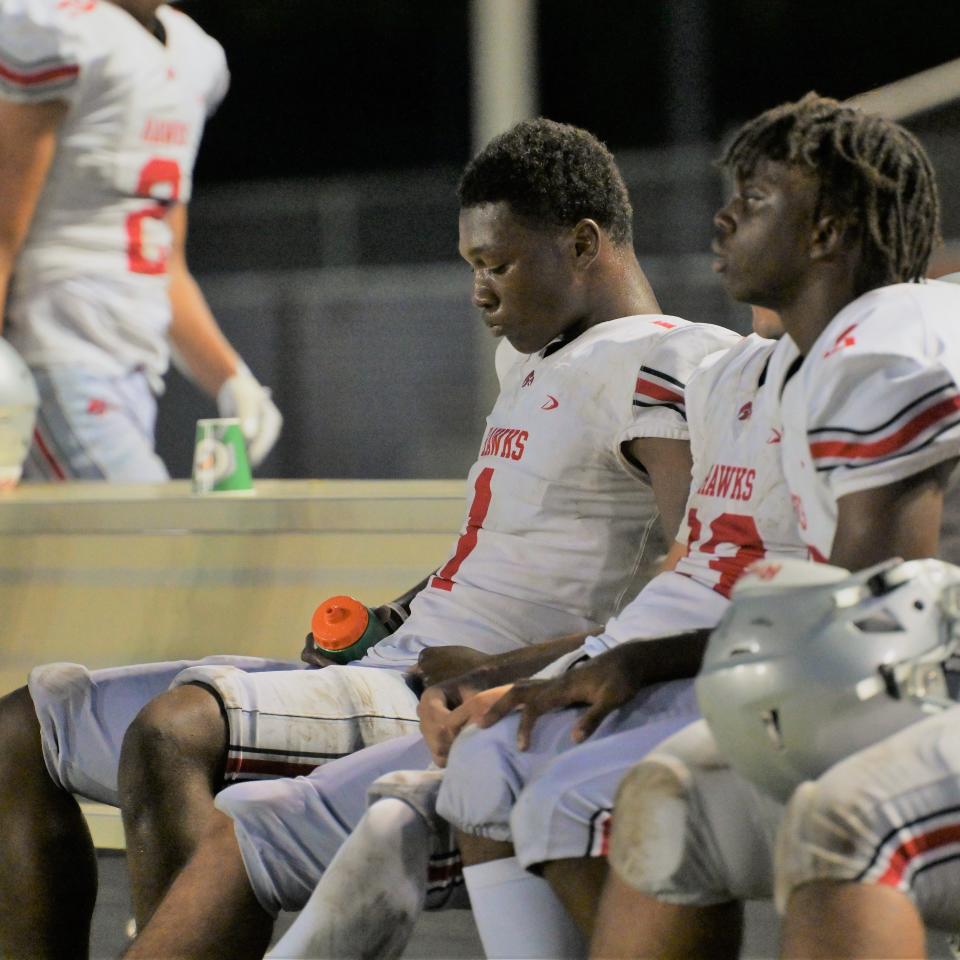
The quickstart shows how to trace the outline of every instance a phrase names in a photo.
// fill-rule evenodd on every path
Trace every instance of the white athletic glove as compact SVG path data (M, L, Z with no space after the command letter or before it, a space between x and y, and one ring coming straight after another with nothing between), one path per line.
M224 382L217 394L217 406L221 416L238 418L247 444L248 457L252 466L257 467L267 455L277 440L282 428L283 416L272 400L270 390L260 384L245 365L241 363L236 374Z

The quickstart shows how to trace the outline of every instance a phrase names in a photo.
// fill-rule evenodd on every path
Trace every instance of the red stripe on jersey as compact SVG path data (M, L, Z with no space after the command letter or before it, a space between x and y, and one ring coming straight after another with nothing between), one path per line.
M292 760L271 760L246 757L233 753L229 753L225 772L228 777L241 778L246 776L267 775L280 778L306 775L313 771L319 765L320 761L297 762Z
M938 828L910 839L898 846L887 858L889 862L885 872L874 882L896 887L902 885L904 876L912 861L939 848L960 842L960 823Z
M66 473L59 463L54 455L45 442L38 429L34 429L34 440L42 456L58 480L66 480Z
M907 444L926 429L949 416L960 409L960 396L952 396L925 410L885 439L872 442L834 441L818 441L810 444L811 455L815 459L835 458L854 459L872 459L894 452Z
M29 87L48 83L70 77L75 77L79 75L79 66L75 64L69 64L57 67L47 68L34 71L18 71L0 62L0 76L18 86Z
M452 590L454 577L464 560L476 546L479 531L485 520L491 500L491 481L494 470L488 466L479 473L476 480L474 497L469 509L466 529L459 539L453 556L431 580L430 585L435 588L447 591Z
M448 858L440 862L433 862L428 865L427 880L430 886L447 886L456 881L462 876L462 862L459 852L449 853Z
M672 390L663 386L638 377L635 388L635 393L657 400L683 404L684 400L684 395L676 390Z

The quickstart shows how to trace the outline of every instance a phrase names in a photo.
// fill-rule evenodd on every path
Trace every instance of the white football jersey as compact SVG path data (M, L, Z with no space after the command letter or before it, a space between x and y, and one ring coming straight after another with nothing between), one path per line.
M125 11L107 0L4 0L0 5L0 96L20 102L65 101L69 108L59 131L57 149L24 246L15 265L11 295L11 338L29 362L76 361L76 340L93 338L106 352L120 355L122 370L141 363L162 374L168 360L164 340L169 318L166 273L171 234L164 216L173 202L189 200L194 162L205 121L226 92L229 79L223 49L185 14L164 5L156 12L167 34L164 44ZM45 287L72 278L107 288L114 299L127 300L127 310L110 310L108 323L80 314L74 324L57 309L40 309L35 324L27 308L29 299Z
M807 550L798 532L781 461L782 426L777 388L767 382L767 371L779 343L753 335L715 360L709 358L688 384L686 400L694 465L685 521L677 540L687 545L687 552L674 569L729 598L732 587L750 564L769 555L780 557L806 557Z
M831 555L837 520L837 501L845 495L895 483L960 453L960 288L939 281L920 284L898 284L869 291L842 309L823 331L797 370L793 362L782 395L784 468L801 532L814 559L825 560ZM791 355L799 357L795 344Z
M600 323L567 344L532 355L519 354L504 341L498 349L497 368L502 389L487 422L479 456L468 477L469 514L452 555L413 602L410 618L400 631L378 644L371 658L409 657L418 647L435 643L463 643L495 654L548 636L589 630L603 623L636 594L650 524L656 513L644 475L625 458L620 445L639 437L688 439L683 393L686 380L704 357L741 339L723 328L660 315L642 315Z
M777 388L767 376L773 356L784 349L775 342L752 334L730 349L708 356L690 378L684 393L693 464L690 494L677 540L688 547L672 573L661 574L599 634L586 640L584 651L592 657L623 642L715 624L722 614L734 584L749 564L767 557L807 557L807 549L798 532L781 463L781 426Z

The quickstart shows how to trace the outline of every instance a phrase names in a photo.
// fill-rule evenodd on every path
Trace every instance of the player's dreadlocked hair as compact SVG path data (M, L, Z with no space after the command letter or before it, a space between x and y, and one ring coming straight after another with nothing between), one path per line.
M786 103L768 111L742 126L720 160L720 166L741 177L750 175L762 159L808 166L817 176L820 184L815 213L818 217L825 209L841 215L848 214L861 225L864 249L864 278L869 286L919 280L924 276L934 244L939 240L939 201L934 172L925 151L913 135L898 124L810 92L796 103Z
M486 203L508 202L514 214L553 226L572 226L584 218L594 219L617 244L632 242L632 209L624 182L612 155L605 145L586 130L540 118L521 122L492 140L466 167L458 191L461 207L471 207Z

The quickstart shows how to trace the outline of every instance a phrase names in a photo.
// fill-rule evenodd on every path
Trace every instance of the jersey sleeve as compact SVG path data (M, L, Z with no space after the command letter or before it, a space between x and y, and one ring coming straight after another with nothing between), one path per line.
M209 83L205 95L206 115L210 116L217 110L228 92L230 84L230 75L224 50L217 42L211 39L210 48L210 72Z
M659 338L642 363L638 372L633 395L633 420L620 438L620 442L641 437L655 437L671 439L689 439L685 395L687 383L701 362L709 355L730 347L742 339L738 334L715 325L690 323L673 329Z
M8 0L0 5L0 97L20 103L30 104L58 100L73 101L81 78L82 56L81 45L68 29L69 20L50 4L40 4L34 0Z
M846 354L839 363L824 363L810 383L807 438L812 464L818 475L828 483L834 498L900 481L960 453L960 395L954 374L939 358L872 350Z
M227 94L230 83L230 75L224 50L220 43L201 28L199 24L181 10L165 5L159 8L157 14L176 44L182 48L181 57L188 60L195 94L201 98L207 118L213 114Z

